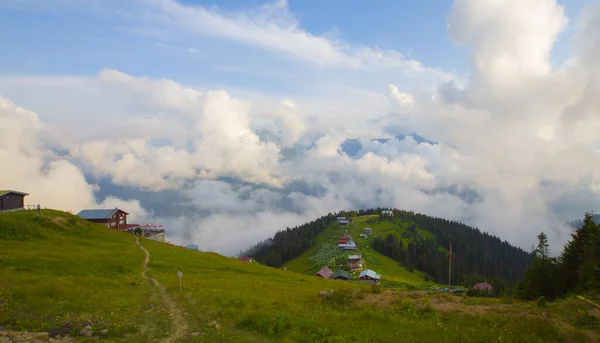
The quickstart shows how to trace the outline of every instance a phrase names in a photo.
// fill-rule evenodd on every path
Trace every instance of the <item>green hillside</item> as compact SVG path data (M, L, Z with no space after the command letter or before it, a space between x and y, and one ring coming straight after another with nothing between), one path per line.
M44 211L38 216L35 211L0 213L0 330L60 332L64 335L67 329L76 342L140 342L435 342L446 341L497 342L594 342L598 337L598 331L581 320L581 313L593 313L593 306L581 300L573 299L541 308L531 303L518 303L511 300L470 298L420 292L404 292L376 289L357 283L327 280L307 275L239 261L212 253L202 253L144 239L137 246L135 236L83 221L70 214L54 211ZM89 324L94 332L92 337L83 337L79 331ZM183 291L179 289L178 271L183 271ZM320 298L319 291L334 290L332 294ZM149 252L149 261L144 268L145 251ZM141 275L147 269L148 280Z
M344 260L354 252L341 252L337 247L337 238L347 229L357 245L358 251L363 257L365 269L371 269L382 275L382 282L386 285L399 285L403 284L412 285L425 284L424 275L417 271L411 272L392 259L381 254L370 248L369 239L359 238L359 234L363 233L365 227L370 227L374 228L374 235L385 229L390 230L395 228L388 228L384 225L375 226L365 224L369 219L378 216L363 216L354 218L353 223L346 227L342 227L336 222L330 223L323 233L317 237L316 244L297 258L286 263L285 267L289 270L309 274L313 274L324 266L328 266L334 270L340 261Z

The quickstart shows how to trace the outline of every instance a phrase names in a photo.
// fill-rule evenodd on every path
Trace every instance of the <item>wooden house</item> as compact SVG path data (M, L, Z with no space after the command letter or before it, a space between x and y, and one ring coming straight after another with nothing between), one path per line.
M339 269L332 275L331 279L342 280L351 280L352 278L352 277L349 272Z
M333 272L330 268L326 267L324 267L316 273L314 275L325 279L329 279L332 277L333 273Z
M493 292L493 288L489 283L485 282L483 283L479 283L474 286L473 287L474 290L486 292L491 293Z
M111 228L122 230L127 230L127 217L128 213L124 211L117 208L112 209L100 209L84 210L80 211L77 215L83 219L96 223L103 224Z
M199 250L199 246L195 244L190 244L185 247L186 248L192 250L197 251Z
M25 207L24 202L24 197L30 194L21 192L9 190L0 190L0 212L3 211L22 209Z
M372 283L376 283L380 282L381 276L374 271L373 271L369 269L362 271L359 276L360 281L362 281Z
M359 271L363 269L363 264L360 262L352 262L348 263L349 270L352 272Z
M237 258L240 260L246 262L251 262L251 258L248 256L241 256Z

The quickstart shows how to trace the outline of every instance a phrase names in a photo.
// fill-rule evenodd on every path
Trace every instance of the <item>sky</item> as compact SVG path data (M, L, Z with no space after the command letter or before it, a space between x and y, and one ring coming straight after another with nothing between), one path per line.
M178 244L197 243L201 249L231 255L281 230L342 209L393 207L463 221L528 250L541 230L548 232L554 251L558 251L569 237L570 229L563 224L599 207L599 145L600 105L596 95L600 87L600 7L599 1L514 0L328 1L72 0L7 0L0 2L0 159L14 166L0 169L0 189L17 189L30 192L29 202L76 212L84 208L123 207L134 221L162 223L167 228L167 238Z

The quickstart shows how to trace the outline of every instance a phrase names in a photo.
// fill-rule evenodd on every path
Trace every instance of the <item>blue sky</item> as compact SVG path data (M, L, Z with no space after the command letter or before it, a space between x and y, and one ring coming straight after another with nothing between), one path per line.
M135 7L128 2L96 2L58 1L26 1L10 0L0 6L0 39L5 47L11 47L0 51L0 75L64 75L83 76L96 75L103 67L125 70L133 74L173 78L184 82L216 85L245 86L258 82L265 89L277 89L284 85L276 76L290 69L287 63L279 58L265 55L260 49L249 49L242 44L204 37L164 36L148 23L141 25L122 15ZM467 74L469 69L468 50L453 45L447 34L446 19L452 5L451 0L426 0L420 1L404 0L372 2L358 1L301 1L289 0L289 12L297 19L300 28L313 35L332 37L345 43L394 50L427 66L462 75ZM217 9L219 14L251 12L266 2L259 1L227 0L216 3L202 0L184 0L182 4ZM568 32L560 36L552 59L561 63L569 53ZM571 21L577 17L586 1L580 0L561 0ZM258 76L248 72L265 64L269 66L269 75Z

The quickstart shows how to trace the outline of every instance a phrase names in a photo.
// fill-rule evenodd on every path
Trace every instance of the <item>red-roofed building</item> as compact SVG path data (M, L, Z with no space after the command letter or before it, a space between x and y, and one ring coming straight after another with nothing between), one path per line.
M489 283L485 282L483 283L479 283L474 286L473 287L474 290L481 291L488 291L486 292L491 293L493 292L493 288Z
M251 258L248 256L240 256L238 259L245 262L251 262Z
M329 268L327 267L323 267L322 269L315 274L315 276L321 277L325 279L330 279L334 272Z

